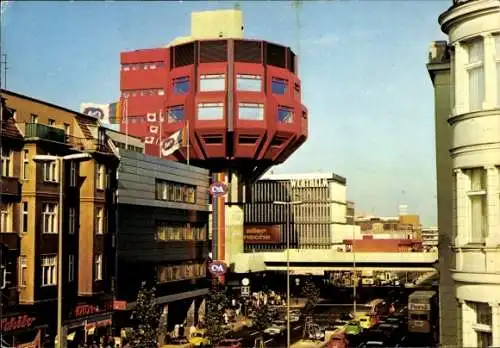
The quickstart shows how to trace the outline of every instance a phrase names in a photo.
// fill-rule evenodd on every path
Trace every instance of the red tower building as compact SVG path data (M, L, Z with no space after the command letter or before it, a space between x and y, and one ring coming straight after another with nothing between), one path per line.
M297 74L297 58L290 48L264 41L236 39L219 39L215 40L198 40L165 48L145 49L121 53L121 67L120 82L123 117L121 121L121 130L143 138L146 144L146 153L160 156L160 148L167 137L181 129L186 129L190 146L180 149L168 158L186 163L188 156L191 164L210 169L214 173L235 171L246 182L255 180L274 164L282 163L306 140L308 131L307 109L301 102L301 84Z

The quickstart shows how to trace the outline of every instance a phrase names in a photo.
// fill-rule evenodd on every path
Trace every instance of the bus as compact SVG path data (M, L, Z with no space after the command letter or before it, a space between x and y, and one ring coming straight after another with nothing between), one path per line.
M385 300L378 298L369 302L370 310L369 315L372 319L374 323L378 323L381 317L386 315L389 314L390 308L390 304L385 301Z
M414 334L426 335L435 340L437 339L438 323L438 297L436 291L426 290L418 290L409 295L408 302L408 329L409 333Z

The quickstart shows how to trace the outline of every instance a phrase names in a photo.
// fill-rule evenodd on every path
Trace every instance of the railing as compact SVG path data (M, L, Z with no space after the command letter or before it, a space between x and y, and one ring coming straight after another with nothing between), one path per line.
M25 138L38 138L61 143L66 143L66 139L65 130L42 124L36 123L25 123Z

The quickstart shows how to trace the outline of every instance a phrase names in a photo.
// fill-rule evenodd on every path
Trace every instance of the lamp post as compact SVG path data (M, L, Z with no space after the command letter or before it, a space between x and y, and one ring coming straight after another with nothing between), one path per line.
M287 231L286 236L286 270L287 268L286 274L287 282L286 280L287 296L287 347L290 348L290 333L291 329L290 322L290 231L291 227L290 220L290 211L287 211L286 218L286 227ZM290 206L302 204L304 202L300 201L283 202L285 201L274 201L273 204L276 205Z
M44 155L37 155L33 158L35 162L48 162L57 161L59 166L59 203L58 226L58 243L57 280L57 332L58 342L57 346L60 348L65 348L65 336L63 339L62 311L63 285L62 267L63 249L63 203L64 189L63 191L64 183L64 161L68 160L83 161L91 159L91 155L87 153L78 153L64 156Z

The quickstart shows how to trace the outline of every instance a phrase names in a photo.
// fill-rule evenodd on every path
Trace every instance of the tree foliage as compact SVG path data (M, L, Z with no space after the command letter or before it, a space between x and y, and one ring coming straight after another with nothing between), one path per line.
M256 310L256 316L253 320L253 327L262 335L264 330L268 327L269 327L272 321L272 317L269 306L266 304L261 304Z
M316 286L312 278L313 277L308 277L305 281L302 290L302 296L306 297L306 303L304 308L304 312L308 314L312 312L313 308L318 304L320 296L320 291Z
M129 341L132 348L155 347L158 345L159 327L161 312L156 305L155 291L154 287L148 289L145 283L143 282L137 296L136 305L132 312L131 318L133 325L133 329L129 337Z
M214 344L224 339L227 333L227 329L225 328L224 313L229 304L229 299L223 286L218 280L213 284L206 300L206 316L204 326L207 331L207 335L211 343Z

